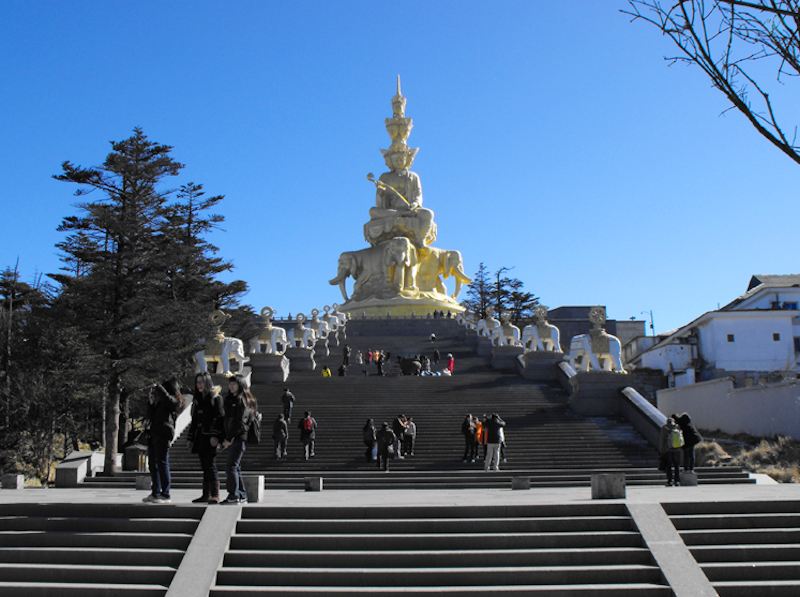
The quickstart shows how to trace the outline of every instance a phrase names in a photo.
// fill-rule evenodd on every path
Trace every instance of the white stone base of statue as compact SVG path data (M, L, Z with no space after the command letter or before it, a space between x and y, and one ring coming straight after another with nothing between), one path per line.
M436 298L422 296L414 298L399 296L386 299L371 298L360 301L349 300L343 305L339 307L339 311L347 313L357 319L364 315L368 317L383 318L389 315L393 317L408 317L412 315L423 317L436 311L450 312L454 315L465 311L465 308L452 298L439 293Z
M329 340L326 338L317 340L314 347L315 355L327 357L330 356L329 344Z
M285 355L263 354L250 354L250 366L252 370L252 382L256 384L277 382L281 383L286 381L289 375L290 369L290 361Z
M522 346L492 346L490 365L493 369L507 371L517 371L517 358L524 353L524 349Z
M476 353L480 356L487 357L491 356L494 347L491 339L487 337L483 336L479 336L477 340L476 347Z
M222 392L224 395L227 391L227 387L228 379L234 375L238 375L235 371L227 374L219 374L215 373L211 375L213 383L222 387ZM247 384L251 383L252 373L252 368L248 362L248 366L244 368L241 374Z
M314 371L316 367L316 363L314 359L315 354L314 349L308 349L300 347L288 348L285 355L291 362L291 369L294 371Z
M548 351L536 351L525 353L519 361L519 373L525 378L534 381L548 382L555 381L559 379L560 370L557 365L563 361L563 353Z

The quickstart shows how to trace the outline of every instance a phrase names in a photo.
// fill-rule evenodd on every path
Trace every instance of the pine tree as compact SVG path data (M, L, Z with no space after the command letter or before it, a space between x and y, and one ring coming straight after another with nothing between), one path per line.
M461 304L480 319L486 317L486 309L491 303L491 297L492 285L488 269L482 261L476 272L472 277L472 281L467 288L466 297Z
M220 295L234 295L245 287L240 281L231 288L215 280L216 275L232 267L215 256L216 250L203 236L223 219L219 216L209 216L204 213L219 202L222 197L203 198L202 186L191 183L181 188L174 203L169 202L175 192L161 187L166 179L178 175L183 166L171 157L171 147L150 141L139 128L130 138L112 144L112 150L101 167L84 168L65 161L57 180L78 184L77 196L100 195L97 199L79 204L80 214L64 218L59 229L69 235L58 246L63 253L64 273L51 276L61 284L63 307L74 315L73 323L86 334L87 341L102 361L100 369L105 397L105 473L112 473L115 448L121 443L120 426L126 428L129 399L148 385L171 374L187 372L199 340L210 333L208 317Z

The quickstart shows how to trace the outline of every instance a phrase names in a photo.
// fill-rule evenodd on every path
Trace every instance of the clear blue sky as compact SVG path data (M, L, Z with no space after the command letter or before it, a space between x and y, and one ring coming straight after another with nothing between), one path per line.
M269 303L284 315L339 300L337 289L328 285L340 251L363 248L362 227L374 198L365 173L383 171L379 148L389 145L382 121L389 114L395 74L400 73L415 127L409 143L421 149L414 168L422 177L425 205L437 213L440 247L462 250L469 274L483 261L491 268L507 265L548 305L607 304L610 317L625 318L653 309L658 332L673 328L743 292L751 273L796 273L798 168L754 132L736 112L720 116L726 104L697 71L663 62L671 47L652 29L629 23L618 0L558 2L373 2L111 2L6 0L0 24L0 157L4 224L0 250L0 266L12 265L18 256L25 277L58 270L56 226L73 208L72 187L50 179L65 159L89 166L102 162L111 140L125 138L138 125L153 139L174 146L176 158L188 165L180 181L194 180L227 197L221 207L228 221L214 239L252 289L243 300L257 308Z

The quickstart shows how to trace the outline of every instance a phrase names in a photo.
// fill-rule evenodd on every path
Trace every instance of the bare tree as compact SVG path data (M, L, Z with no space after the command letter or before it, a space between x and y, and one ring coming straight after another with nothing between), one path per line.
M788 122L787 112L797 117L797 93L788 87L800 73L800 0L667 0L628 0L630 8L621 12L631 15L634 21L643 21L656 27L674 43L681 53L667 58L670 63L685 63L699 67L715 87L723 93L731 105L728 109L735 109L742 113L757 131L796 163L800 164L800 147L797 143L797 124Z

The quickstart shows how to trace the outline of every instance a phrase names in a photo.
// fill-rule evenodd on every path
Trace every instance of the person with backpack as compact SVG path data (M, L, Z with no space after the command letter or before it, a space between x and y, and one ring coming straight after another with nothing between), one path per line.
M288 387L284 387L283 392L281 399L283 407L283 411L284 419L288 425L291 421L292 414L293 408L295 401L295 397Z
M151 390L148 402L146 418L149 426L148 451L149 467L151 478L151 494L144 498L142 502L160 504L171 503L171 476L169 460L169 449L175 435L175 424L178 414L185 404L177 379L171 378L160 384L156 384Z
M662 463L665 467L667 478L666 486L680 486L680 467L682 450L685 443L683 434L676 420L672 417L668 417L660 432L660 438L659 445Z
M366 447L365 456L366 462L371 462L377 460L376 445L376 430L374 426L374 419L368 418L362 430L363 434L363 440Z
M403 434L403 454L406 456L414 456L414 450L417 431L416 424L411 416L406 419L406 425Z
M286 458L287 452L288 426L283 414L279 414L273 425L274 458L280 460L278 459Z
M243 376L237 374L228 380L228 391L224 400L224 409L225 413L224 424L225 440L222 447L228 449L226 473L226 480L228 496L222 503L227 504L238 504L247 503L247 495L241 472L241 462L245 452L249 434L257 411L257 404Z
M680 415L673 415L679 426L683 435L684 441L684 445L682 449L683 463L684 471L693 471L695 464L695 446L704 440L692 422L689 414L684 412Z
M191 501L195 503L204 503L215 504L219 502L220 484L215 459L224 435L224 406L218 388L214 387L211 376L208 372L195 375L195 389L191 409L191 421L188 433L188 439L190 451L198 455L203 473L203 483L202 496Z
M394 446L396 442L396 435L389 427L388 422L383 422L381 428L376 437L377 445L377 466L385 472L389 471L389 459L394 453Z
M305 411L303 419L299 421L298 428L300 431L300 440L304 448L304 459L307 460L311 457L315 457L315 438L317 426L317 422L311 415L310 411Z

